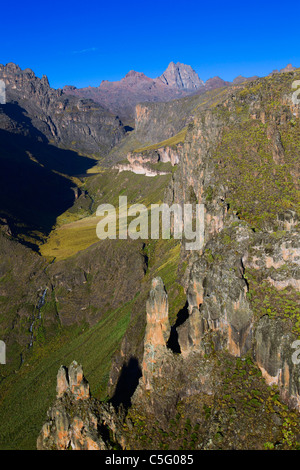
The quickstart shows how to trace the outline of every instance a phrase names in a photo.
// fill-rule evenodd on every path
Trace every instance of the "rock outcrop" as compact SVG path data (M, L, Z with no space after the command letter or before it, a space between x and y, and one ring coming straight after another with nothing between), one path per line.
M112 445L121 447L117 442L121 435L119 429L121 421L115 413L113 407L107 405L101 404L90 397L89 386L83 375L82 367L73 361L68 369L62 366L59 369L57 377L57 398L54 404L48 412L48 420L43 426L37 441L37 450L110 450Z
M283 68L279 70L276 69L272 71L270 75L272 75L278 73L282 73L291 72L295 70L297 68L295 67L290 63L288 65Z
M295 335L291 331L291 325L287 322L280 319L271 319L267 315L262 317L258 323L255 334L255 346L254 353L255 359L262 372L262 374L268 385L277 385L280 391L282 398L288 403L290 407L300 411L300 376L299 365L293 360Z
M170 335L170 327L168 315L169 314L167 293L166 293L162 279L158 277L152 280L152 288L146 304L146 328L144 340L144 354L142 368L143 377L142 378L146 390L152 389L152 377L159 376L161 364L165 359L169 352L166 345Z
M165 163L171 163L172 167L179 163L179 150L177 148L173 148L166 146L154 150L149 150L132 152L128 153L127 158L128 162L131 163L137 162L142 163L148 163L155 164L160 162Z
M172 167L179 163L179 156L180 152L176 149L169 147L163 147L156 150L146 150L142 152L131 152L127 154L127 159L128 163L119 163L113 166L114 169L118 169L119 172L124 171L131 171L137 174L143 174L146 176L153 177L153 176L170 174L170 171L166 171L160 170L155 168L155 165L160 162L165 163L171 163Z
M146 412L153 417L159 416L159 420L166 426L171 417L176 413L176 408L179 399L183 399L200 393L211 394L215 385L215 376L212 369L212 365L205 361L196 349L195 354L184 360L183 356L174 353L170 344L172 334L169 319L168 296L161 278L157 277L152 280L150 293L146 303L146 325L144 339L143 358L141 362L141 370L142 374L137 388L132 398L132 409L142 413Z
M75 400L82 400L90 398L89 384L84 377L82 367L75 362L77 361L73 361L68 370L65 367L61 366L58 372L57 379L57 398L60 398L66 394L71 394Z
M181 351L184 357L196 350L205 353L205 348L202 343L206 335L210 334L216 350L227 350L231 355L239 357L247 353L251 347L253 323L253 314L247 297L248 287L244 277L244 267L241 260L244 252L252 237L251 231L245 227L240 226L231 235L232 239L236 238L238 250L223 249L222 244L218 245L217 251L210 251L213 244L206 244L207 255L201 257L193 263L187 293L189 316L185 323L178 328L178 335ZM213 262L213 258L217 258L218 262Z

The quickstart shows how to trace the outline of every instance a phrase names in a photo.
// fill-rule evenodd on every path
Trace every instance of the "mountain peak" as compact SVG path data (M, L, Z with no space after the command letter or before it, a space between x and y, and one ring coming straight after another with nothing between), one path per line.
M134 70L130 70L125 76L125 78L128 77L126 78L130 77L135 76L142 74L143 75L145 74L138 72Z
M198 74L194 71L190 65L183 64L178 62L175 64L174 62L170 62L165 72L159 77L162 82L171 87L180 90L196 90L201 87L204 86L204 82L199 78Z
M152 80L142 72L138 72L134 70L130 70L125 76L122 80L125 81L133 81L148 80Z
M297 68L295 67L294 67L290 62L287 66L280 70L281 73L289 72L294 70Z

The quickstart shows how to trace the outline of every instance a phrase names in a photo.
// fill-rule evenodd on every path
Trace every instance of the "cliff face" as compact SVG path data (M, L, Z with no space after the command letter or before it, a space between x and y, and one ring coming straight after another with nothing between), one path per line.
M11 118L18 122L20 117L25 111L36 131L40 133L49 141L66 148L71 148L85 153L100 154L109 150L124 136L125 132L119 119L112 115L99 105L89 100L64 95L61 90L55 90L50 87L47 77L43 76L40 80L31 69L21 70L19 66L9 62L6 66L0 65L0 79L4 80L6 87L7 104L3 108ZM15 125L14 133L18 131Z
M179 154L178 150L170 147L164 147L162 148L158 148L157 150L141 152L128 152L127 159L128 163L119 163L113 166L114 169L118 169L119 172L124 171L131 171L137 174L144 174L145 176L152 177L160 175L170 174L170 171L163 171L155 168L156 163L170 163L172 167L173 167L179 163Z
M178 330L179 342L182 354L186 356L196 350L204 352L203 341L206 335L210 333L216 350L226 350L234 356L240 357L248 352L251 347L253 320L253 314L247 296L248 287L244 275L244 267L241 260L245 250L252 237L251 231L245 227L239 225L236 230L231 231L229 235L237 248L223 247L221 241L206 244L206 254L192 264L187 294L189 309L189 316L187 320ZM217 258L218 262L213 262L213 258Z

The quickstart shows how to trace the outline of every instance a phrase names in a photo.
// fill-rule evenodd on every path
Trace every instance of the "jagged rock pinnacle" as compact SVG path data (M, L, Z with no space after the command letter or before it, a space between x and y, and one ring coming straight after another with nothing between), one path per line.
M58 372L57 379L57 398L61 397L67 393L77 400L82 400L90 397L89 383L84 379L82 366L75 361L73 361L68 370L65 366L61 366Z
M43 426L37 440L37 450L65 450L69 449L76 450L106 450L111 449L111 441L123 442L121 433L122 423L116 414L111 404L98 404L90 395L89 386L84 377L82 367L74 360L68 369L62 365L59 369L57 377L57 398L54 404L47 412L48 420ZM110 438L106 438L109 434Z
M168 315L168 297L162 279L159 277L152 279L152 287L146 305L147 323L144 341L143 373L143 381L147 389L151 389L151 382L152 378L157 372L159 364L164 356L167 354L167 348L166 344L170 334L170 325Z
M180 90L196 90L201 87L204 86L204 82L200 79L197 73L193 70L191 66L184 64L171 62L166 70L160 77L163 82L171 87L176 88Z

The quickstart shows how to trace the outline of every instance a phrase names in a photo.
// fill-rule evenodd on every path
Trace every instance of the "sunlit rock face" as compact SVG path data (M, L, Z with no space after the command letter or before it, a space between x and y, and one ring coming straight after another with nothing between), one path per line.
M170 334L170 327L168 315L168 299L162 279L159 277L152 280L152 288L146 304L146 328L144 340L144 353L142 369L143 377L143 381L146 389L151 389L153 375L160 375L160 364L169 352L166 345Z
M248 287L244 277L244 268L241 260L243 253L247 252L247 246L252 237L251 231L245 227L241 226L236 228L232 233L232 239L240 240L238 251L226 248L219 242L211 242L207 246L207 254L195 261L191 269L187 293L187 297L189 312L189 317L178 329L179 342L183 356L187 356L194 351L205 353L203 341L207 335L211 336L216 350L227 350L231 354L238 357L246 353L251 347L253 324L253 315L247 296ZM211 245L216 251L213 256L209 250ZM212 262L215 256L218 262Z
M73 361L69 368L61 366L57 375L57 399L47 414L48 419L42 428L37 441L37 450L110 450L113 440L117 446L121 446L122 438L119 431L120 424L112 406L102 404L91 398L90 394L89 385L84 377L82 366ZM107 439L107 435L111 435L111 441ZM121 442L116 444L116 441Z
M291 333L289 324L279 319L275 320L265 316L260 319L255 334L255 358L264 378L269 386L277 385L280 391L282 398L293 408L300 410L300 377L299 366L297 362L297 351L292 347L296 337Z
M72 395L76 400L85 399L90 397L89 385L83 375L82 366L77 364L76 361L73 361L68 370L65 367L61 366L58 372L57 379L57 399L63 396L67 393Z

